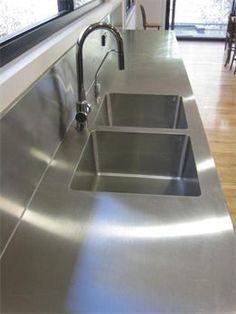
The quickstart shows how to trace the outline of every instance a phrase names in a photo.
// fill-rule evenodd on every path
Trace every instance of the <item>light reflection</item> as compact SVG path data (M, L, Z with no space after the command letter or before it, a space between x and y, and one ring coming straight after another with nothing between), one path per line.
M63 90L67 96L69 93L69 92L73 93L74 91L73 86L71 84L67 84L67 86L65 84L61 76L58 74L59 75L55 75L55 77L61 85L63 89ZM65 82L67 83L67 81Z
M41 161L46 162L44 163L49 164L52 158L53 157L51 157L43 152L35 148L31 148L30 151L31 156L32 156L38 160ZM51 166L61 170L68 170L68 163L65 162L61 160L55 159L51 161Z
M51 164L52 167L62 170L67 170L69 169L69 165L68 163L61 160L55 159L54 159Z
M140 226L136 227L130 226L114 226L107 225L102 227L100 231L102 235L118 237L119 238L146 239L151 239L176 238L183 237L209 235L226 231L231 230L230 222L228 216L223 216L225 217L208 219L185 223L173 224L161 226Z
M197 164L197 168L199 172L201 172L211 169L215 167L215 164L213 158L208 158L210 159L207 159Z
M24 207L13 201L7 198L0 196L0 210L15 217L19 217L24 210Z
M80 221L75 222L75 221L69 219L64 217L60 219L57 217L51 217L34 211L28 210L25 214L23 218L24 221L31 224L40 229L58 237L63 238L67 240L74 241L78 242L78 235L81 234L81 229L82 225L81 225ZM84 223L83 228L85 228L85 224Z
M79 232L81 225L79 221L76 222L68 219L62 218L64 219L59 219L53 216L53 217L29 210L28 209L22 219L22 220L42 230L54 235L70 240L74 240L78 241L78 237L79 236L75 237L75 230ZM15 202L4 197L0 196L0 211L4 212L18 218L21 216L25 209L25 207L21 206ZM85 228L85 224L83 224L83 228Z
M51 159L51 157L43 152L35 148L31 148L30 151L31 156L32 156L37 159L46 163L49 164L49 163Z
M124 226L110 225L100 226L100 230L96 230L103 236L120 238L139 239L153 239L174 238L194 236L198 236L209 235L231 230L232 228L230 221L228 216L224 216L219 218L214 218L202 220L186 223L172 224L160 226Z
M118 238L148 240L155 240L167 238L192 237L195 236L206 236L232 230L232 226L229 217L225 216L217 218L210 218L191 222L165 225L159 226L142 226L120 225L109 223L105 224L98 220L96 225L96 221L88 225L79 221L74 221L64 218L60 220L37 213L38 212L28 211L24 217L24 221L34 225L39 228L52 234L76 242L80 241L81 235L78 240L79 234L86 229L88 236L94 235L96 237Z
M40 229L52 234L66 239L72 241L80 241L79 235L86 230L87 234L103 237L109 237L133 239L144 239L142 240L150 239L177 238L181 237L210 235L232 230L232 226L231 221L228 215L216 218L212 218L183 223L161 225L157 226L151 226L153 225L145 226L139 225L139 226L123 224L118 224L112 220L108 223L105 223L98 218L88 225L86 222L82 222L78 220L73 220L64 216L61 218L45 215L28 209L23 218L24 221ZM1 210L7 213L18 217L23 212L24 207L4 197L0 197Z
M195 99L193 95L191 95L187 97L183 97L184 101L186 102L191 101L195 101Z

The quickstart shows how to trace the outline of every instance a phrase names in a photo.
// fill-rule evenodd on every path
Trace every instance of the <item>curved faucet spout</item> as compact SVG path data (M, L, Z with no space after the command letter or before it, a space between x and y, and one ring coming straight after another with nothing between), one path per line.
M112 33L115 38L117 43L118 59L119 64L119 69L122 70L125 68L124 53L123 40L118 30L113 26L109 24L102 22L98 22L100 23L95 23L91 25L85 30L80 39L77 43L77 65L78 87L78 98L79 102L83 102L86 99L85 94L84 84L83 65L83 46L85 41L89 34L96 30L100 29L104 29Z
M80 39L77 43L77 53L76 57L77 61L77 73L78 95L78 101L76 105L77 111L75 118L77 122L77 130L83 130L86 124L88 115L91 109L91 107L86 100L86 95L84 85L83 61L83 46L85 41L89 34L98 29L104 29L112 33L116 40L117 44L117 48L119 65L119 70L123 70L125 66L124 59L124 53L123 40L119 32L116 28L111 25L106 23L101 22L97 23L91 25L85 30Z

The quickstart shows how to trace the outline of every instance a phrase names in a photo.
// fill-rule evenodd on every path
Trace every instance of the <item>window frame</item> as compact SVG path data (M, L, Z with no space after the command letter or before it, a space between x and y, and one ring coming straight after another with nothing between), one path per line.
M88 3L78 8L74 9L73 0L58 0L58 7L60 11L58 15L50 19L24 31L0 43L0 67L2 67L28 50L64 27L73 22L86 13L91 10L98 6L104 2L104 0L92 0Z

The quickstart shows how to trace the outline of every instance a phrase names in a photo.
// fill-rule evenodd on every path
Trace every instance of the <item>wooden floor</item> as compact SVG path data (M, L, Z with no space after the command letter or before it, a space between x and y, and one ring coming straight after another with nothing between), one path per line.
M204 126L215 162L230 212L235 225L236 225L236 76L223 66L224 56L224 44L217 42L188 42L180 41L179 44L181 52L197 102Z

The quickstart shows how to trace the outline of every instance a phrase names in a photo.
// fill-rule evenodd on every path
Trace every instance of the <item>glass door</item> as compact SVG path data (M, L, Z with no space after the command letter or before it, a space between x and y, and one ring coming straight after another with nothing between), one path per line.
M177 38L207 38L211 39L218 38L225 38L226 30L228 21L228 17L233 8L235 1L231 0L171 0L170 5L169 24L173 30L174 28Z

